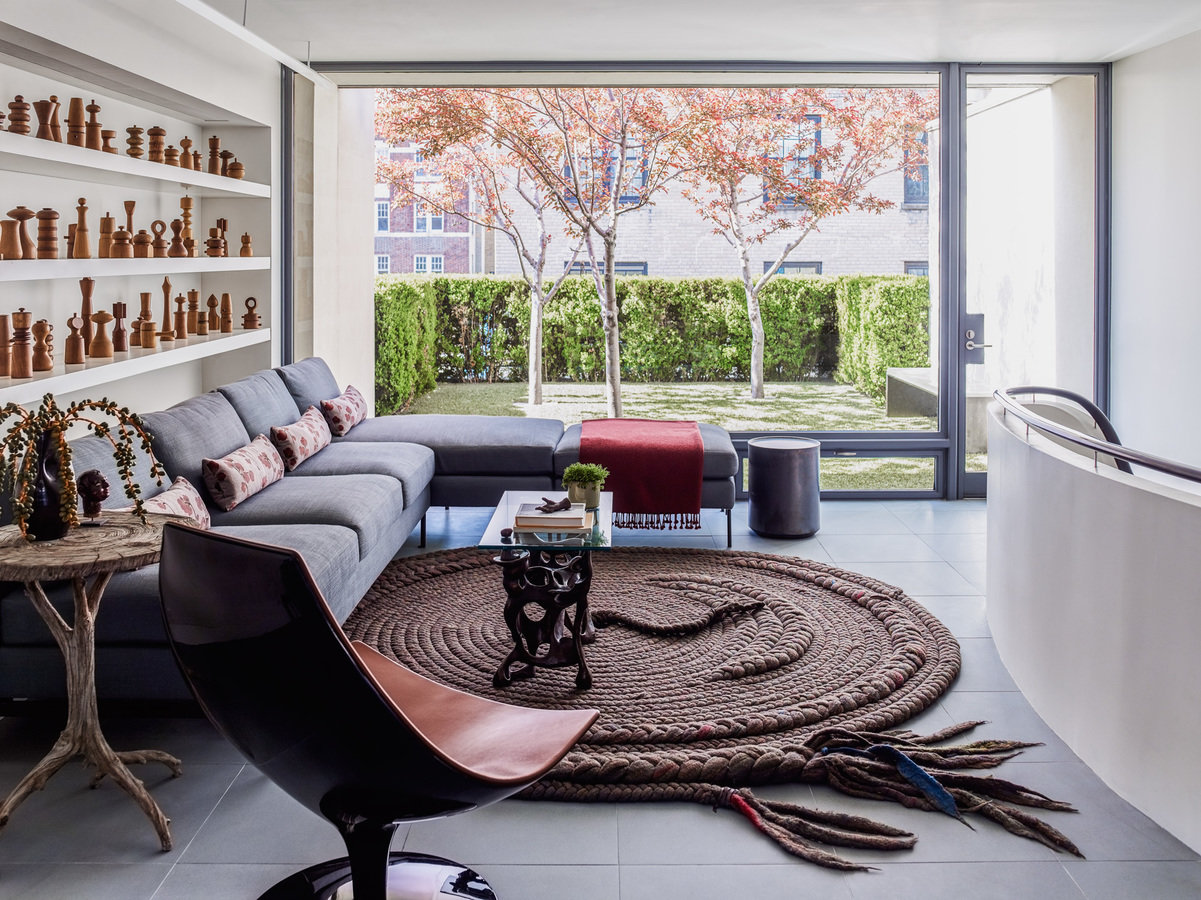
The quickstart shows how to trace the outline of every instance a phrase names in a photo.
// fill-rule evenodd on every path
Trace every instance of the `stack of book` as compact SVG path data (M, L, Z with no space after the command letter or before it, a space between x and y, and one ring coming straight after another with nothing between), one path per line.
M572 504L571 508L546 512L541 511L537 503L522 503L515 514L514 529L520 531L557 532L586 532L592 530L595 514L586 510L583 502Z

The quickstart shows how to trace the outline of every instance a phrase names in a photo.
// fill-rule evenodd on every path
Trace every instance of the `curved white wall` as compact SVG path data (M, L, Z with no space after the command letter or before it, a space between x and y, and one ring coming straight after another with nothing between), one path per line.
M1194 849L1201 849L1201 770L1197 763L1201 723L1201 496L1102 466L1095 470L1091 461L1026 430L1013 416L1003 417L994 404L989 420L987 616L1000 656L1029 702L1064 741L1113 789Z

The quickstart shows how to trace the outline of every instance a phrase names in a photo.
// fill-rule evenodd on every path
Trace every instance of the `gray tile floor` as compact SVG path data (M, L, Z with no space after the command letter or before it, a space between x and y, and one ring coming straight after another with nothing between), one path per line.
M989 719L976 734L1045 741L997 773L1078 805L1079 814L1047 814L1088 856L1086 862L1066 857L979 821L974 832L945 817L845 797L823 788L779 785L763 793L821 807L857 811L916 832L917 848L905 854L847 853L879 868L867 873L835 873L792 859L733 814L690 805L580 805L510 801L457 818L412 826L399 832L393 847L448 856L478 868L506 900L630 900L829 897L844 900L915 900L1013 898L1092 900L1201 898L1201 863L1197 855L1111 792L1045 726L1016 689L989 638L983 598L985 506L983 502L824 502L820 534L808 540L775 541L758 538L747 529L745 504L735 510L735 546L831 562L901 586L941 618L962 641L964 669L950 691L913 723L921 731L968 719ZM107 719L106 731L116 748L162 747L184 759L184 777L171 780L161 768L147 766L141 774L171 819L176 848L161 854L148 821L111 783L89 791L83 767L73 764L21 807L0 835L0 898L206 900L213 897L252 898L295 869L343 852L332 828L293 802L243 762L201 719ZM0 720L0 790L7 791L47 749L57 731L54 722ZM433 510L429 513L430 549L472 544L487 520L486 510ZM618 543L669 543L724 547L724 518L707 514L704 535L619 534Z

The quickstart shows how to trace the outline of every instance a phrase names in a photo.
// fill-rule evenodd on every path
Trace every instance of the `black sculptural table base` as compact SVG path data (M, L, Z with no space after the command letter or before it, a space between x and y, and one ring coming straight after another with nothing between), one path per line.
M588 550L559 548L532 550L506 550L492 560L502 567L506 599L504 617L515 645L493 677L494 687L505 687L514 680L533 677L537 667L551 668L578 665L576 684L581 689L590 688L592 681L584 653L584 644L595 640L595 631L588 610L587 596L592 576L591 555Z

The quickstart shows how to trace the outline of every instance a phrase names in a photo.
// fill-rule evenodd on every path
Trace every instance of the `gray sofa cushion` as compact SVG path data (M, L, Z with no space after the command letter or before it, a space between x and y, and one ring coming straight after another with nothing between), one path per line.
M730 478L737 474L738 467L737 454L728 433L720 426L704 423L698 423L704 447L702 479ZM575 423L566 429L554 453L554 471L556 480L560 480L566 466L579 460L581 425Z
M171 479L182 475L204 493L201 465L203 458L218 459L241 447L248 445L252 438L229 401L221 393L211 392L184 401L166 410L147 414L142 417L153 437L153 453L165 467Z
M297 421L302 413L278 373L272 370L264 370L217 389L232 405L250 436L263 434L270 438L270 427L290 425Z
M554 451L563 432L563 422L553 419L467 415L394 415L370 418L352 428L339 442L395 440L422 444L434 449L436 474L479 475L499 474L520 475L551 474Z
M312 357L278 368L276 370L292 397L298 409L303 412L310 406L320 406L320 401L330 399L339 395L343 391L325 361L318 357Z
M293 523L309 523L339 525L353 529L359 538L360 558L377 544L391 539L391 523L405 506L402 483L386 475L346 475L285 478L243 501L230 511L212 510L213 526L250 525L277 525Z
M288 473L286 477L319 475L374 474L390 475L403 485L405 507L410 506L426 488L434 475L434 452L427 447L418 444L398 442L341 442L327 446Z

